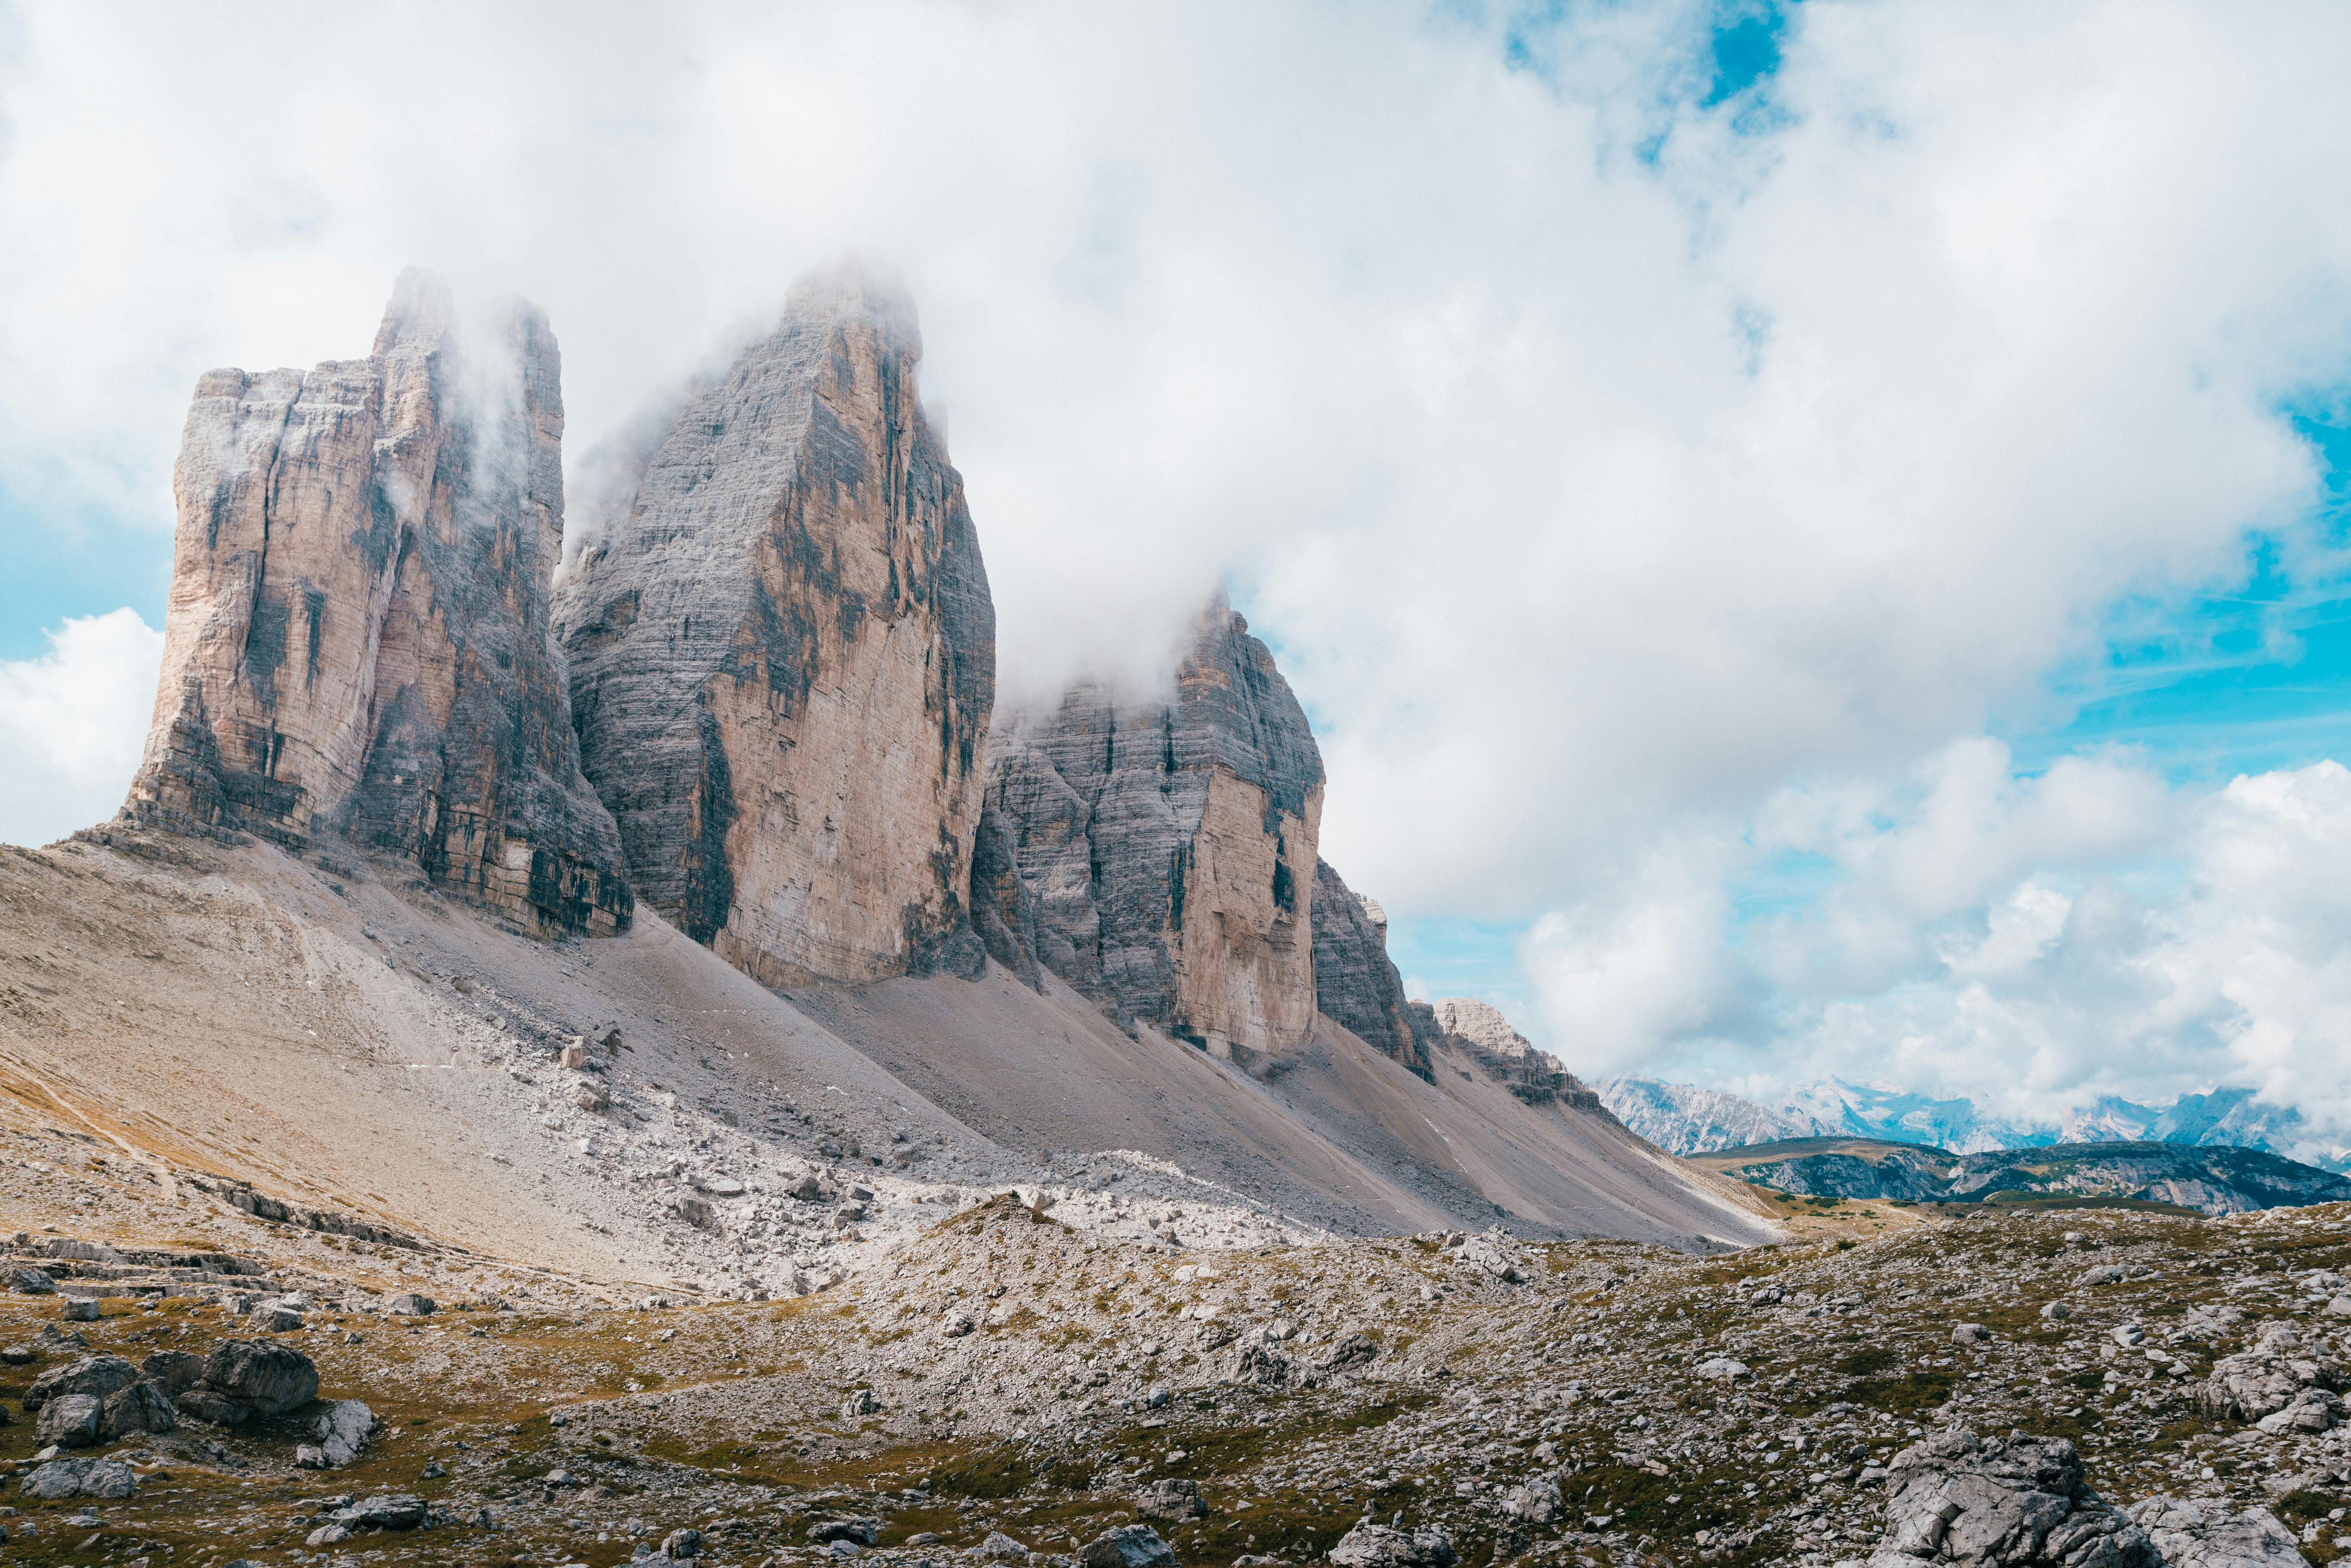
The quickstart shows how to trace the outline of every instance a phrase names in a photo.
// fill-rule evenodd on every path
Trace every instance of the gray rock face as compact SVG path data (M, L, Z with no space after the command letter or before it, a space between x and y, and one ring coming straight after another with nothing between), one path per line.
M1123 1019L1143 1019L1218 1053L1281 1051L1307 1037L1316 1014L1312 907L1323 770L1307 719L1266 648L1220 599L1203 618L1196 643L1176 668L1172 702L1122 705L1094 687L1071 691L1053 713L1003 726L991 750L982 838L991 845L985 874L975 873L973 897L995 956L1017 968L1024 952Z
M243 829L298 849L323 832L416 861L434 881L483 899L528 925L605 934L625 927L632 906L613 824L580 776L563 675L550 643L549 586L563 531L559 350L542 315L517 303L489 345L463 342L446 286L413 269L402 277L369 359L262 373L213 371L199 382L175 475L178 517L164 663L152 729L124 811L130 819Z
M2078 1455L2069 1440L2029 1437L1980 1441L1972 1432L1954 1428L1896 1454L1887 1476L1886 1536L1870 1561L1873 1568L1906 1568L1920 1560L1975 1568L2161 1568L2161 1561L2144 1531L2086 1489Z
M2159 1495L2132 1506L2128 1514L2147 1534L2167 1568L2302 1568L2307 1562L2292 1533L2268 1511L2255 1506L2238 1515L2212 1500L2185 1500Z
M1376 904L1353 893L1332 866L1318 859L1312 912L1313 968L1318 1006L1323 1013L1426 1080L1433 1075L1426 1046L1416 1024L1398 972L1384 949L1386 920Z
M622 505L597 524L557 592L586 772L617 821L637 891L685 931L749 974L779 984L812 976L856 983L915 972L977 973L984 957L968 919L969 882L995 679L994 608L961 481L916 397L920 340L910 300L847 274L803 282L776 332L745 349L725 375L692 394L662 435L620 464Z

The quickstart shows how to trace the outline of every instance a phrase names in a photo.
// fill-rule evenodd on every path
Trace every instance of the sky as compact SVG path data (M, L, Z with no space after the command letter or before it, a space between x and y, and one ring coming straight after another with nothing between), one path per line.
M1938 8L1862 0L1058 7L879 3L846 6L0 5L0 841L37 843L110 813L137 759L162 645L178 429L198 373L360 355L399 268L433 266L471 298L518 292L546 308L562 346L569 465L779 305L795 276L848 255L903 277L923 310L925 394L965 476L996 594L1005 700L1035 704L1079 677L1149 685L1196 607L1221 583L1280 655L1325 750L1324 854L1392 914L1394 955L1420 994L1485 996L1586 1076L1633 1071L1759 1093L1835 1073L2045 1119L2107 1092L2145 1101L2240 1083L2351 1141L2351 119L2331 67L2351 44L2351 13L2327 3L2049 0Z

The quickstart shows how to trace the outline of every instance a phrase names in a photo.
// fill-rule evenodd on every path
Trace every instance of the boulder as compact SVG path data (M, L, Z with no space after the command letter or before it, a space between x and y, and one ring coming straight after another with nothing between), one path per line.
M877 1518L864 1516L824 1520L810 1526L807 1531L807 1539L812 1542L827 1543L838 1541L851 1541L862 1546L873 1546L880 1540L881 1525Z
M1693 1370L1696 1376L1711 1381L1732 1382L1750 1376L1752 1372L1749 1366L1732 1357L1717 1355L1700 1362Z
M1449 1534L1441 1527L1431 1527L1409 1533L1367 1521L1357 1524L1327 1553L1328 1560L1343 1568L1450 1568L1457 1558Z
M71 1322L99 1321L102 1315L101 1302L97 1297L77 1296L65 1299L61 1311L61 1320Z
M2085 1486L2080 1458L2070 1441L2032 1437L1980 1440L1972 1432L1955 1427L1897 1453L1886 1477L1886 1534L1871 1561L1872 1568L1913 1564L1918 1559L1986 1568L2162 1568L2144 1531Z
M137 1477L123 1461L86 1457L64 1457L43 1463L23 1479L22 1495L44 1500L57 1500L78 1496L111 1500L128 1499L135 1493Z
M1985 1324L1970 1322L1961 1322L1954 1325L1951 1333L1952 1343L1963 1346L1972 1346L1990 1343L1992 1337L1991 1331Z
M1336 1341L1322 1360L1322 1365L1325 1370L1339 1371L1364 1364L1375 1359L1380 1353L1378 1343L1362 1332L1352 1332Z
M142 1379L109 1396L103 1402L100 1427L102 1439L110 1441L132 1433L168 1433L176 1426L172 1397L155 1384Z
M104 1401L88 1394L63 1394L51 1396L40 1407L35 1431L37 1440L65 1448L90 1447L101 1440Z
M691 1560L699 1557L704 1544L702 1531L692 1528L684 1528L674 1531L665 1537L660 1549L660 1555L665 1559L676 1561Z
M21 1402L28 1412L39 1410L49 1399L67 1395L86 1395L102 1400L138 1380L139 1371L128 1359L110 1354L82 1356L68 1364L49 1369L37 1377Z
M41 1295L54 1294L55 1289L54 1280L46 1270L31 1267L17 1267L8 1270L7 1289L16 1292Z
M242 1408L247 1417L281 1416L306 1405L317 1396L319 1378L315 1365L307 1355L280 1342L231 1339L215 1346L206 1360L201 1383L182 1402L206 1389L225 1402Z
M842 1420L853 1420L877 1413L881 1406L870 1390L862 1388L851 1391L841 1406L840 1415Z
M1510 1490L1503 1499L1502 1509L1506 1515L1535 1523L1548 1523L1560 1512L1562 1501L1562 1491L1557 1482L1549 1477L1538 1476Z
M368 1405L359 1400L338 1400L329 1405L311 1425L321 1461L318 1468L336 1468L350 1463L360 1453L378 1425Z
M1074 1555L1085 1568L1175 1568L1177 1560L1169 1545L1148 1525L1138 1523L1113 1528L1087 1543Z
M425 1316L434 1314L438 1309L434 1300L412 1292L402 1292L387 1297L382 1310L389 1315Z
M2223 1502L2213 1500L2184 1500L2158 1495L2131 1506L2129 1517L2147 1532L2166 1568L2304 1568L2306 1562L2292 1532L2266 1510L2256 1506L2233 1514Z
M1134 1504L1136 1513L1143 1519L1178 1522L1206 1516L1207 1510L1197 1484L1192 1480L1170 1478L1147 1483L1137 1491Z
M991 1531L976 1550L978 1556L988 1561L1025 1563L1029 1555L1029 1548L1003 1532Z
M366 1529L400 1531L419 1528L428 1521L429 1511L424 1499L414 1495L385 1493L362 1499L337 1513L333 1521L354 1531Z

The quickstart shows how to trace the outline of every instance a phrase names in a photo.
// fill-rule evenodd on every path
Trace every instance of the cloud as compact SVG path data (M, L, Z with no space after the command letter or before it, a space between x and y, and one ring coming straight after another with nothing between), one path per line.
M2319 1152L2351 1144L2351 773L2335 761L2241 778L2216 790L2176 789L2116 761L2074 761L2036 779L2012 780L2000 747L1974 741L1936 759L1910 798L1840 825L1827 847L1835 880L1793 911L1733 927L1724 891L1758 873L1766 843L1743 866L1719 863L1695 875L1646 874L1635 906L1593 905L1539 925L1525 954L1551 1029L1572 1065L1605 1072L1631 1063L1764 1095L1828 1076L1972 1100L1991 1117L2047 1126L2109 1094L2147 1104L2223 1084L2252 1088L2268 1103L2299 1108Z
M162 652L162 636L127 608L99 616L68 619L49 635L50 652L31 660L0 662L0 750L10 765L0 772L0 829L8 842L37 846L110 817L120 805L138 764L149 724Z

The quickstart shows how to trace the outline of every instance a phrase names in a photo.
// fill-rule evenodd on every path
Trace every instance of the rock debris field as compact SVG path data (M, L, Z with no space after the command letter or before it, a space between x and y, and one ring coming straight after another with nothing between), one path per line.
M1622 1242L1526 1242L1499 1232L1178 1250L1072 1228L1007 1193L938 1221L830 1288L789 1300L617 1303L542 1274L523 1301L486 1293L484 1270L387 1241L320 1249L314 1233L235 1209L186 1252L96 1202L9 1241L0 1318L6 1555L40 1563L611 1564L656 1557L716 1563L1005 1562L1433 1568L1495 1563L2231 1564L2333 1561L2349 1552L2342 1334L2351 1331L2351 1206L2205 1219L2128 1211L1877 1211L1859 1241L1851 1222L1798 1221L1787 1244L1703 1258Z

